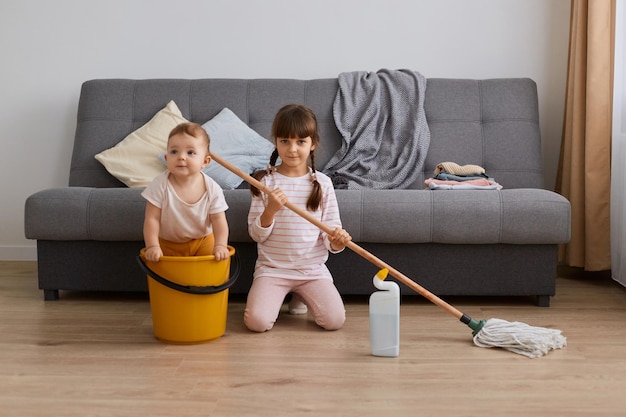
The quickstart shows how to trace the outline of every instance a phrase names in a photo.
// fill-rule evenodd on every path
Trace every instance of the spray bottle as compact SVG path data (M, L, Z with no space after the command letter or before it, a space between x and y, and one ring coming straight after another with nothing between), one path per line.
M380 270L373 278L373 283L375 287L382 291L373 292L369 300L370 324L370 340L372 355L377 356L396 357L399 355L400 315L400 288L395 282L385 281L389 271L385 268Z

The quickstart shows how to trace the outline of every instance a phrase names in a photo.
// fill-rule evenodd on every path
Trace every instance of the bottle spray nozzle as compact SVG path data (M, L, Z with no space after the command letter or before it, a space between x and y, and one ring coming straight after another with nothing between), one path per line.
M383 268L376 273L376 277L379 279L384 281L387 277L389 272L387 268Z
M382 268L384 269L379 270L377 274L373 278L373 283L376 288L380 290L388 291L392 291L394 292L399 291L397 284L393 282L389 281L390 282L384 281L387 277L388 273L389 272L387 268Z

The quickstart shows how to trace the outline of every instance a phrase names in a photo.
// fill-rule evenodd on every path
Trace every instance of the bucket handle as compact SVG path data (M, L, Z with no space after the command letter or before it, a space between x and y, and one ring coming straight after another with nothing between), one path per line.
M234 258L234 270L230 276L229 280L222 284L217 286L188 286L179 284L171 281L157 274L149 268L141 257L140 255L136 257L140 267L145 273L158 282L163 285L177 291L189 294L198 295L208 295L221 292L231 287L238 278L241 267L237 251L230 259Z

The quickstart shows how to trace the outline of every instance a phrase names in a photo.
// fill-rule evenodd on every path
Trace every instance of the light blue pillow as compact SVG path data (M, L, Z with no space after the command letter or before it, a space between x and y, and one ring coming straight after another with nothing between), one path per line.
M267 168L271 154L275 148L274 144L264 138L238 118L230 109L224 108L217 115L202 126L207 132L211 140L210 147L211 151L245 172L250 174L257 170ZM240 177L226 169L218 163L213 160L202 170L212 178L224 189L235 189L244 181ZM161 161L166 162L161 154Z
M216 154L245 172L250 174L257 170L267 168L271 154L275 148L274 144L264 138L238 118L230 109L225 108L203 125L211 140L210 149ZM235 189L242 183L242 179L214 161L202 170L212 178L224 189Z

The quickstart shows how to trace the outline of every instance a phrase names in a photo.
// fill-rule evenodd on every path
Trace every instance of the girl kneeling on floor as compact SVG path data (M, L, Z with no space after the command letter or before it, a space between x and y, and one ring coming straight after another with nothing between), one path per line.
M328 252L337 253L343 250L352 237L342 228L335 192L330 178L315 169L314 149L320 144L316 115L304 105L291 104L279 109L272 126L272 134L276 147L271 157L269 169L255 173L255 177L273 191L268 196L252 186L253 197L248 217L248 228L250 236L257 242L258 253L253 282L248 295L244 316L245 325L252 331L263 332L271 329L278 317L285 298L289 293L293 294L288 310L293 314L305 314L308 310L317 324L328 331L341 328L345 321L345 309L341 297L325 264L328 258ZM283 205L288 201L304 209L333 229L332 234L327 234ZM282 163L276 165L278 156Z

